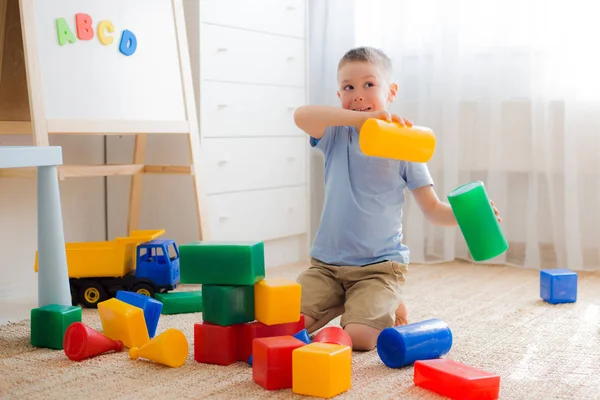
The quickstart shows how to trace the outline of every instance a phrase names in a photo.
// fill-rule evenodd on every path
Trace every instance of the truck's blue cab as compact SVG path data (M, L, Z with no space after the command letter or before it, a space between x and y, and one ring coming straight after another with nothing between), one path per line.
M136 278L139 279L145 278L150 280L156 285L157 289L174 290L180 282L180 268L179 251L175 241L169 239L159 240L158 239L140 244L137 249L136 264Z

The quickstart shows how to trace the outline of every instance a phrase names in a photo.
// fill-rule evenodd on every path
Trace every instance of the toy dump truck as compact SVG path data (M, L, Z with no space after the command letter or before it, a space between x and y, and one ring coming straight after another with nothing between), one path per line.
M74 242L66 243L66 254L70 286L73 306L79 304L89 308L96 308L98 303L115 296L117 291L122 290L135 292L153 297L155 293L167 292L176 288L180 281L179 249L175 242L169 239L160 240L156 238L164 234L165 230L139 230L133 231L129 237L119 237L112 241L94 242ZM36 252L35 265L34 270L38 272L38 253Z

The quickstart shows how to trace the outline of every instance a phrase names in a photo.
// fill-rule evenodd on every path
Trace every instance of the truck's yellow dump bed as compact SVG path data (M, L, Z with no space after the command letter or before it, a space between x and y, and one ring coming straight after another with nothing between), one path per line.
M139 244L155 239L165 233L165 230L140 230L131 232L131 236L125 237L119 237L112 241L92 242L74 242L66 243L66 253L69 277L74 278L101 277L120 277L124 276L135 268L136 250ZM36 251L35 267L35 271L38 272L38 254Z

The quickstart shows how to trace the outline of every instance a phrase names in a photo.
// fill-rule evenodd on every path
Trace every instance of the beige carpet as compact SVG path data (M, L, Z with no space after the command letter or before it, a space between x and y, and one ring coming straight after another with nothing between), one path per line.
M435 266L412 266L405 295L411 322L436 316L447 322L453 331L454 343L448 357L501 375L501 399L600 399L600 349L599 330L600 308L600 273L580 273L578 303L566 305L548 305L539 300L539 271L455 263ZM193 324L201 319L201 313L161 317L158 333L169 327L181 328L190 342L189 360L182 368L172 369L140 360L129 360L125 353L105 355L79 363L69 361L62 351L32 348L28 342L29 329L28 320L0 327L0 397L8 399L113 399L117 398L156 399L190 399L205 398L226 399L301 398L288 390L267 392L252 381L250 367L242 362L226 367L196 363L193 359ZM375 350L367 353L353 353L353 388L338 398L374 399L397 398L401 399L442 398L412 384L413 368L388 369L380 360ZM84 310L84 322L97 329L102 328L96 311ZM295 277L299 269L287 269L270 272L270 276Z

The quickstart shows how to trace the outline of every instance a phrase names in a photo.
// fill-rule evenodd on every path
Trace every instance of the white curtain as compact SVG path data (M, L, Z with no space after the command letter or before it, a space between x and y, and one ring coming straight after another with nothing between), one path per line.
M539 269L557 267L578 270L600 270L600 22L600 6L591 1L507 0L313 0L310 4L310 99L311 103L337 105L335 75L338 59L351 47L365 45L381 48L393 59L395 80L399 83L399 95L391 110L410 119L416 124L432 127L438 140L435 154L429 165L436 184L436 192L444 201L450 191L461 184L475 180L483 180L490 196L500 210L503 220L502 226L510 245L507 253L487 262ZM409 195L404 217L405 242L411 249L411 262L442 262L458 258L470 259L460 229L436 227L426 221ZM314 233L321 209L322 162L317 159L311 174L314 184L312 227Z

